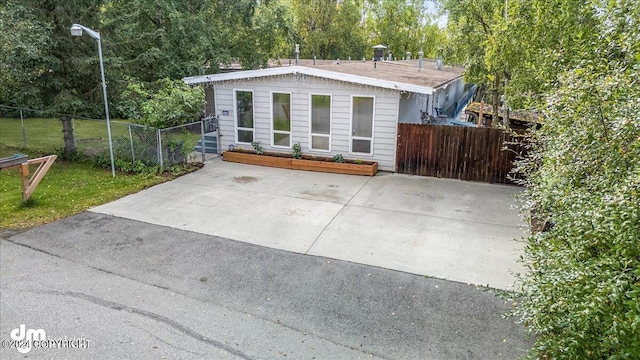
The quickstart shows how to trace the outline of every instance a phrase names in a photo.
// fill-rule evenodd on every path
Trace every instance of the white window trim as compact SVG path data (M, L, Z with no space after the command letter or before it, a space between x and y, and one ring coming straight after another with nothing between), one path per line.
M375 117L376 97L373 95L351 95L350 108L349 138L349 155L364 155L373 156L374 141L375 135ZM369 98L373 98L372 111L372 134L370 138L364 137L353 136L353 99L356 97ZM352 146L353 144L353 140L370 140L370 153L353 152Z
M291 92L275 91L270 91L270 128L271 146L275 148L290 149L292 148L293 134L292 136L293 124L292 114L293 106L293 97ZM288 131L274 130L273 105L273 94L288 94L290 99L290 107L289 111L290 121L290 130ZM275 145L275 141L274 136L275 133L282 134L289 134L289 146Z
M237 89L233 88L233 98L234 120L234 131L235 143L242 144L251 145L251 142L240 142L238 139L238 130L248 131L252 131L253 136L252 137L252 142L254 142L256 138L255 129L256 124L255 111L255 95L254 90L250 89ZM238 127L238 123L237 92L252 92L252 109L253 127L251 128Z
M333 111L333 95L326 93L310 93L309 96L309 150L314 151L327 153L331 152L332 143L332 139ZM330 100L330 107L329 130L329 134L317 134L312 133L312 114L313 110L312 105L312 95L321 96L329 96ZM316 149L312 147L313 142L312 141L312 136L323 137L327 137L329 140L329 149Z

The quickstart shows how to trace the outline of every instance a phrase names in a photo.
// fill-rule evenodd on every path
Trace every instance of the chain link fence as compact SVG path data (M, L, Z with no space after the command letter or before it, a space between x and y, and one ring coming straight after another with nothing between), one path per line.
M205 161L205 151L193 151L204 138L204 123L199 121L165 129L158 129L142 125L110 120L114 157L114 161L139 162L151 166L167 167L179 163ZM21 109L0 105L0 144L13 149L22 149L43 154L51 154L59 152L65 147L62 120L44 117L42 111ZM72 132L76 150L82 155L103 161L110 161L109 150L109 143L106 120L71 117Z

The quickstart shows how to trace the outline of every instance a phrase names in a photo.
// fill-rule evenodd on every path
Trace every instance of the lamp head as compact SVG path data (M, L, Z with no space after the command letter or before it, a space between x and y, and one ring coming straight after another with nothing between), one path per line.
M82 36L83 31L82 27L76 24L73 24L70 29L72 37L73 36Z

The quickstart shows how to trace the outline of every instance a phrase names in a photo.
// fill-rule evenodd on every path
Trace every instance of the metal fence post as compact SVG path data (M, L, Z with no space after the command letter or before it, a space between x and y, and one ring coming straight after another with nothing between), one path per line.
M26 135L24 123L23 112L24 111L20 110L21 127L22 133L22 140L23 148L26 148L27 145L26 140Z
M75 132L75 120L72 116L71 120L72 134L73 135L74 147L75 148L77 149L76 130Z
M205 160L205 137L204 124L204 120L202 120L201 123L201 147L202 161L204 164Z
M161 130L159 129L157 129L157 133L158 153L158 161L161 168L163 168L164 167L163 162L162 141L161 134Z
M128 130L130 139L131 150L132 158L132 162L135 162L135 152L133 140L131 128L131 127L130 123L128 126Z

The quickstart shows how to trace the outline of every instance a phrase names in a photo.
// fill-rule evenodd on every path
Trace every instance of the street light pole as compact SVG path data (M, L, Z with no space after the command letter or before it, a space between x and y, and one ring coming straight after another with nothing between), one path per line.
M115 177L115 169L113 149L110 121L109 110L107 96L106 84L104 72L103 58L102 54L101 37L99 33L91 29L79 24L73 24L70 29L72 36L82 36L83 30L87 32L91 37L97 40L98 44L98 48L100 68L104 102L107 126L110 156L111 166L112 172L112 176Z

